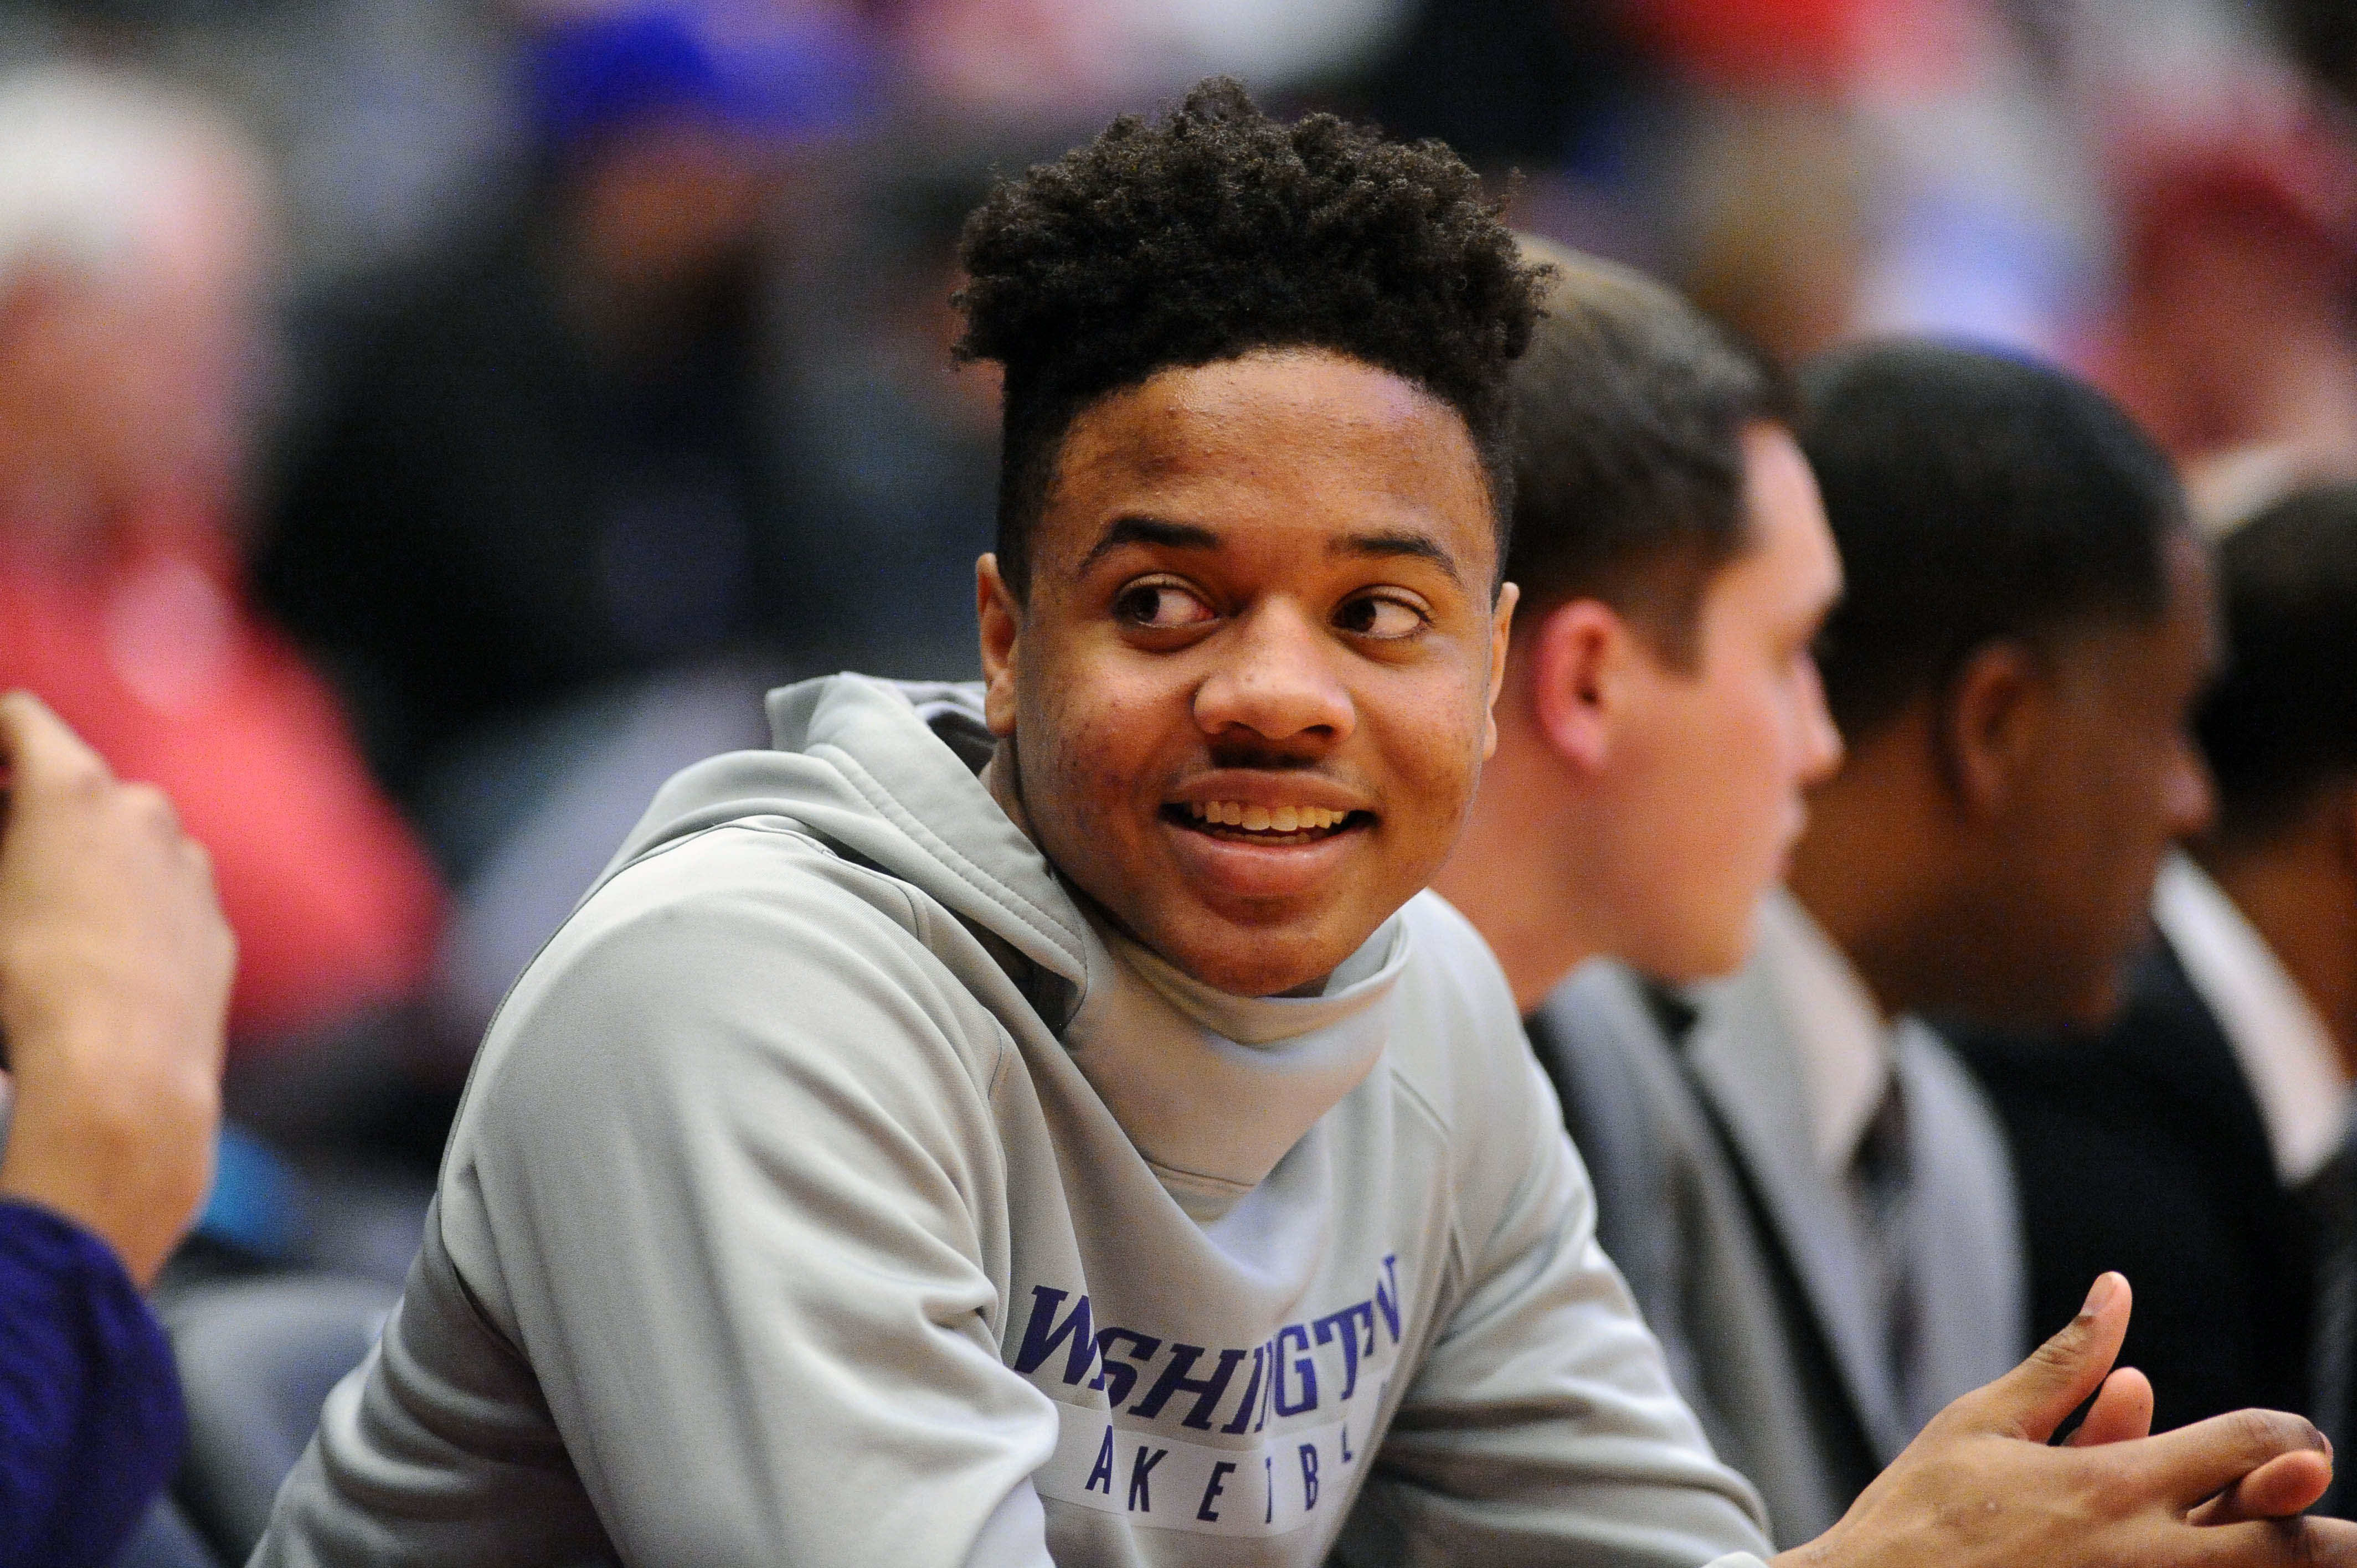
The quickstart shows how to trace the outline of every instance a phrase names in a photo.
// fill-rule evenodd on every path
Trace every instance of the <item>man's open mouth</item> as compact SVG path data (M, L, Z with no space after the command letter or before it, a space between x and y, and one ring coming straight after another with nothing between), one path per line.
M1269 807L1230 800L1174 804L1164 808L1164 816L1184 827L1231 842L1279 845L1314 843L1351 828L1369 817L1369 813L1308 806Z

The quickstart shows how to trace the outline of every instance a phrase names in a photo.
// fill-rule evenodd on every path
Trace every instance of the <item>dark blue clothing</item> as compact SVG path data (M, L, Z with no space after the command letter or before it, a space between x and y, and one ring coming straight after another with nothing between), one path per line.
M184 1417L174 1362L161 1327L114 1252L94 1234L31 1204L0 1202L0 1568L100 1568L114 1557L172 1474L183 1443Z

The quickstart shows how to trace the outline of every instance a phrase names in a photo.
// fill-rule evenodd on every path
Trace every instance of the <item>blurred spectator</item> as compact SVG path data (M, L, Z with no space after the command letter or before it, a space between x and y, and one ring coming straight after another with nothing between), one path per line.
M966 116L996 122L1087 120L1106 107L1143 107L1157 94L1174 92L1209 70L1246 77L1258 88L1275 91L1333 77L1382 49L1411 9L1406 0L1289 0L1285 4L1237 4L1232 0L888 0L877 8L889 17L915 97Z
M1561 162L1587 161L1599 123L1638 87L1650 85L1640 54L1626 35L1620 7L1564 3L1560 0L1424 0L1365 83L1363 110L1393 134L1404 137L1439 136L1477 168L1493 171L1516 166L1536 177Z
M244 954L230 1014L232 1036L247 1043L315 1031L418 988L430 961L441 899L430 866L361 768L328 693L287 646L242 605L230 527L239 489L248 385L260 338L254 316L271 245L264 178L244 142L210 112L132 75L59 64L0 77L0 682L37 689L122 773L160 785L213 858L221 897Z
M2015 1147L2037 1314L2050 1316L2091 1262L2130 1273L2138 1297L2123 1359L2149 1373L2157 1391L2156 1428L2173 1427L2253 1402L2308 1413L2341 1444L2349 1442L2352 1280L2326 1267L2331 1246L2357 1243L2345 1142L2357 1046L2357 489L2337 488L2282 502L2227 538L2220 555L2231 662L2201 708L2198 732L2217 779L2218 828L2164 872L2153 906L2159 937L2129 968L2123 1012L2103 1029L1967 1039L1965 1048L1999 1103Z
M1062 150L1033 135L1010 139L964 135L948 143L912 134L875 162L863 203L868 225L826 294L845 319L802 362L792 411L807 456L802 473L809 505L845 538L863 542L837 569L845 590L875 607L874 625L845 656L862 667L932 679L980 674L973 627L975 559L991 546L997 492L999 380L996 364L957 364L950 350L963 324L951 302L963 278L954 258L959 232L989 188L991 167L1018 168Z
M824 585L835 539L796 512L784 447L776 438L772 218L796 144L852 123L870 96L860 37L818 14L683 3L558 12L533 27L525 62L539 166L524 194L447 258L362 290L339 307L328 338L341 360L299 433L256 570L268 603L344 680L382 774L407 792L454 746L580 693L692 660L824 646L831 612L850 611Z
M2065 10L1986 0L1764 0L1738 6L1697 0L1631 0L1631 30L1659 52L1687 98L1676 192L1685 254L1683 279L1699 303L1787 364L1858 335L1931 334L2006 344L2053 358L2083 336L2099 274L2101 224L2066 86L2056 70L2052 19Z
M2357 143L2348 113L2277 74L2250 71L2195 113L2181 103L2161 105L2122 140L2122 297L2110 371L2123 397L2180 461L2199 510L2215 525L2233 521L2301 484L2357 478L2357 323L2351 295L2357 283Z
M0 698L0 759L9 771L9 812L0 848L0 1023L7 1047L9 1122L0 1168L0 1563L8 1568L97 1568L125 1541L169 1476L182 1441L183 1413L170 1352L141 1294L189 1221L206 1189L219 1099L223 1017L235 950L212 896L204 852L183 835L166 800L149 786L124 784L39 703L17 692Z
M1685 221L1684 280L1696 304L1781 364L1793 364L1840 342L1855 330L1868 255L1867 150L1847 114L1803 101L1731 102L1712 105L1691 121L1682 206Z

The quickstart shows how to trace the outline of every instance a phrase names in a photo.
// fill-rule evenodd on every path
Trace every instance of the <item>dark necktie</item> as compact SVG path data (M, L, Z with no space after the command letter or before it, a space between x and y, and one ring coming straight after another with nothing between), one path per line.
M1916 1422L1913 1368L1915 1330L1910 1247L1910 1177L1905 1101L1894 1073L1861 1138L1849 1172L1848 1187L1865 1248L1867 1304L1880 1338L1884 1362L1899 1412L1912 1426Z
M2353 1352L2357 1352L2357 1142L2345 1142L2330 1161L2302 1187L2301 1193L2315 1229L2316 1289L2310 1354L2310 1417L2337 1450L2343 1451L2350 1435L2350 1382ZM2351 1489L2338 1478L2319 1508L2333 1508L2351 1496Z

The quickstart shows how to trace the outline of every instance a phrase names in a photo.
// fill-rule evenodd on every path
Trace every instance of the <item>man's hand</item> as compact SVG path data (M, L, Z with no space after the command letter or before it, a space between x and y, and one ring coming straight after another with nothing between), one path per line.
M91 1229L116 1249L135 1278L145 1284L186 1230L210 1187L226 1008L235 947L217 905L207 853L182 833L168 800L153 787L118 782L103 762L34 697L15 692L0 697L0 757L10 772L5 835L0 835L0 1030L5 1032L16 1096L5 1156L0 1156L0 1197L38 1202Z
M2111 1370L2126 1332L2132 1301L2126 1279L2108 1273L2097 1282L2079 1316L2007 1376L1955 1402L1943 1411L1823 1538L1776 1559L1780 1568L2157 1568L2161 1565L2357 1564L2357 1523L2296 1517L2321 1495L2332 1475L2329 1444L2308 1421L2280 1412L2244 1411L2150 1437L2151 1389L2138 1372ZM2101 1390L2087 1420L2064 1447L2046 1446L2069 1412Z

